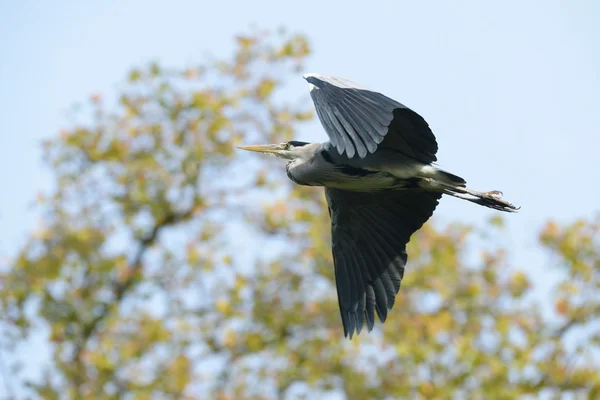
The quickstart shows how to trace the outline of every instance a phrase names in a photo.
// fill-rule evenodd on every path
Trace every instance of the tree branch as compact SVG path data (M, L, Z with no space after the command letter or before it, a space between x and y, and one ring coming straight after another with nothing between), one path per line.
M129 264L124 280L120 280L117 276L111 285L115 296L112 302L102 304L102 309L93 319L88 322L83 324L83 328L80 342L76 347L73 359L77 364L81 364L80 357L90 338L94 335L101 324L110 314L111 309L121 301L134 285L136 278L141 272L144 257L149 248L156 242L158 236L162 229L186 220L191 217L193 213L193 209L180 213L171 213L164 217L162 221L158 222L148 234L140 240L137 250L133 259Z
M577 308L572 311L569 319L561 326L551 333L551 337L557 339L561 338L568 333L571 329L583 324L595 316L598 309L598 305L594 303L592 304L586 304Z

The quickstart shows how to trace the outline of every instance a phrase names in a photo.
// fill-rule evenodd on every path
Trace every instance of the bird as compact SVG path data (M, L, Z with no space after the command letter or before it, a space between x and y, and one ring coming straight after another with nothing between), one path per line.
M290 180L298 185L323 187L331 221L331 237L334 273L344 337L358 336L365 325L370 333L375 326L375 313L383 325L393 305L400 288L408 258L406 246L412 236L432 215L442 195L448 195L504 212L516 212L519 208L501 198L502 193L498 191L480 192L467 188L465 179L441 169L436 165L438 145L430 126L418 113L385 95L344 79L315 73L302 75L308 83L310 94L320 123L329 137L329 141L318 143L291 141L275 144L239 146L240 149L268 154L287 160L286 173Z

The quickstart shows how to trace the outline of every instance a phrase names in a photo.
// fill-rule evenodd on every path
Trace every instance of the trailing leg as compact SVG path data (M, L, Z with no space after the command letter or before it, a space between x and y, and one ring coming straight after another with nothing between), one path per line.
M490 208L506 212L515 212L520 209L520 208L501 198L503 192L495 191L481 192L469 189L463 186L453 185L431 179L426 179L425 188L441 191L445 194L462 199Z

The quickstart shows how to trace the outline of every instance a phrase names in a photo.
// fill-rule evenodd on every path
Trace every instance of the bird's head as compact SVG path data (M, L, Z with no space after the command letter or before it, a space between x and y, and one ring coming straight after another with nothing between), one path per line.
M294 141L290 141L277 144L258 145L240 146L239 149L263 153L276 156L291 161L301 158L306 158L307 153L311 144L306 142Z

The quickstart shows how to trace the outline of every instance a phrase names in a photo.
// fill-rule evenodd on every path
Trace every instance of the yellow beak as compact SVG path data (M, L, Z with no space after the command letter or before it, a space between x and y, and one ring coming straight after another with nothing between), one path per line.
M244 150L263 153L278 153L282 150L284 150L281 145L277 144L268 144L266 145L258 145L240 146L237 148Z

